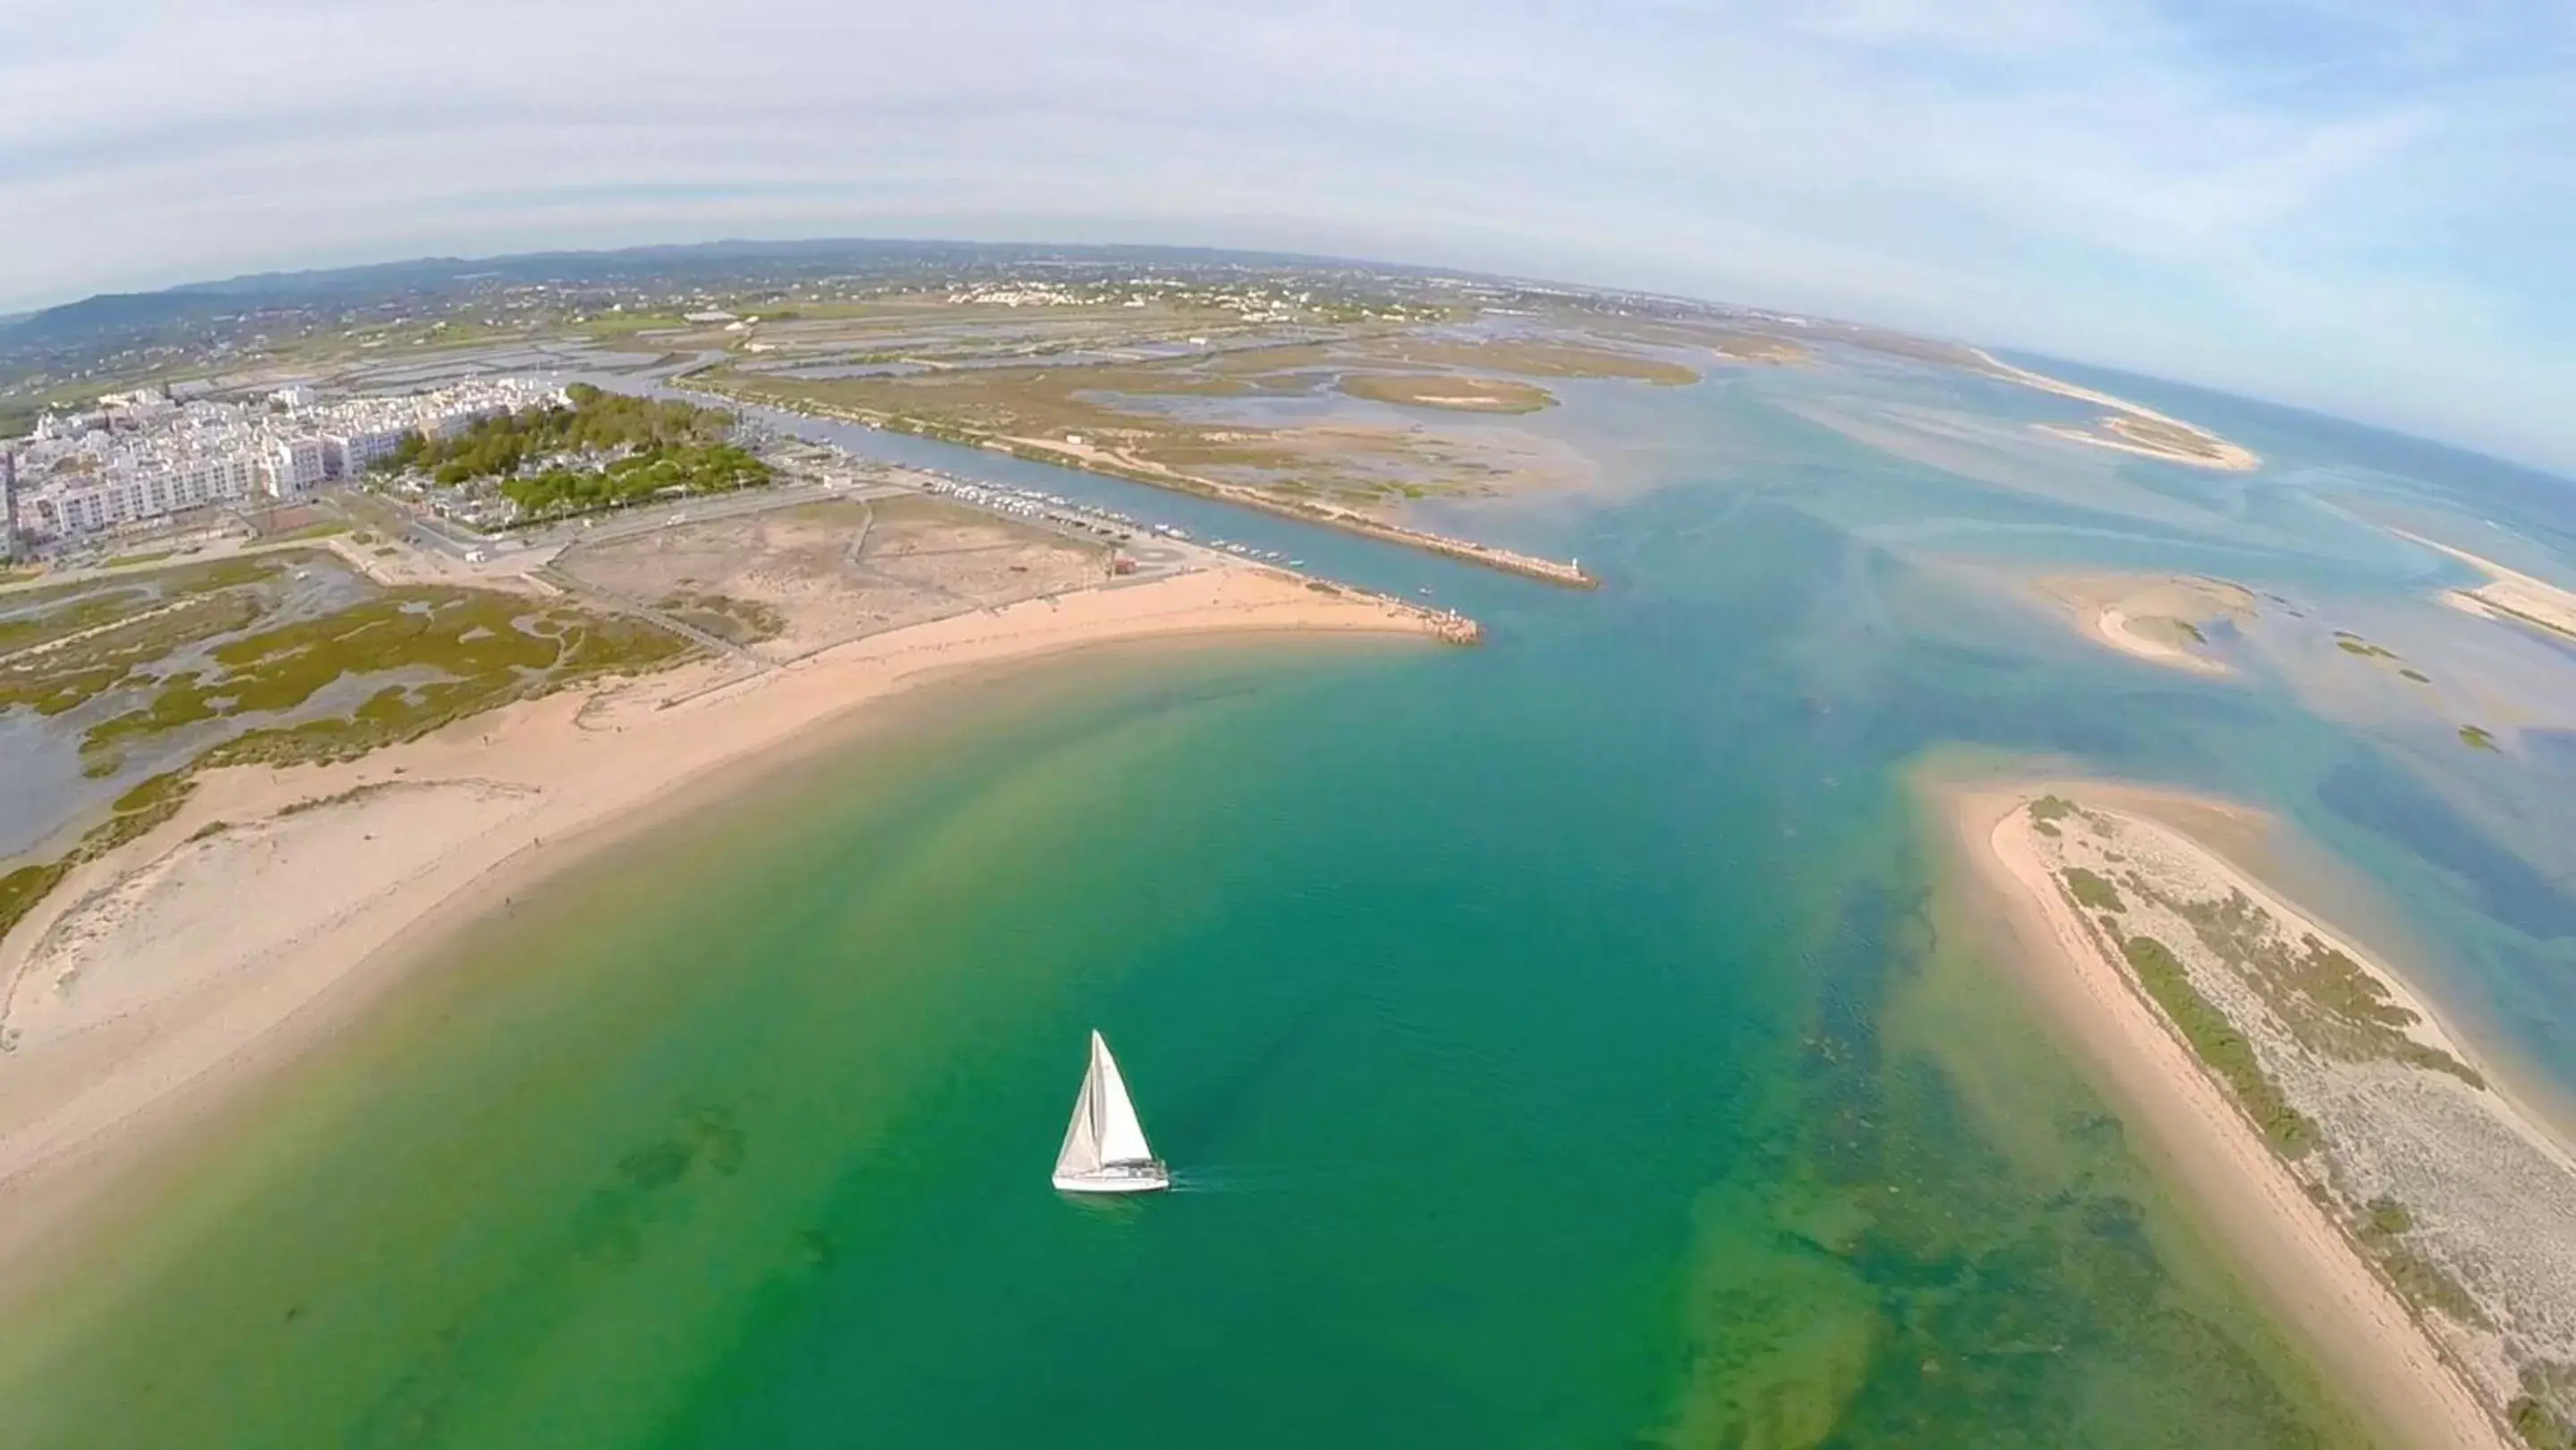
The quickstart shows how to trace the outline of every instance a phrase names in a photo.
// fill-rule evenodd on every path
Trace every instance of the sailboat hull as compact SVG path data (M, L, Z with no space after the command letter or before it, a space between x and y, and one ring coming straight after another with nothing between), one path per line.
M1111 1164L1086 1173L1056 1173L1052 1179L1053 1186L1061 1192L1088 1194L1133 1194L1163 1191L1170 1187L1170 1175L1162 1163L1155 1162L1144 1164Z

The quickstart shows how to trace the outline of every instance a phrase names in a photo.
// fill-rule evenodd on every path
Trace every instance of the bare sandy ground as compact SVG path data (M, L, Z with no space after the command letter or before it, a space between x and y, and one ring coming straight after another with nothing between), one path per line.
M209 771L178 819L75 872L0 948L0 1277L8 1280L80 1235L84 1212L117 1177L347 1021L419 959L424 944L574 857L673 809L674 793L782 749L925 682L1119 641L1276 632L1433 636L1440 621L1398 603L1312 589L1294 575L1231 566L962 614L850 642L781 669L746 674L739 662L708 663L521 703L341 765Z
M1109 548L938 499L900 496L865 500L828 500L657 529L600 543L576 543L556 558L556 571L616 597L656 604L690 618L674 596L677 591L750 602L770 610L778 632L749 643L750 654L784 663L858 637L873 635L973 608L999 608L1033 597L1066 595L1111 578Z
M2087 784L1948 787L1941 802L1960 860L1969 863L2005 912L2021 950L2014 959L2027 988L2077 1045L2140 1131L2140 1142L2182 1185L2237 1254L2245 1271L2298 1329L2327 1369L2378 1422L2408 1446L2502 1449L2510 1444L2501 1425L2345 1233L2269 1146L2120 966L2114 964L2058 885L2026 806L2047 789L2171 821L2213 823L2243 846L2260 818L2221 802ZM2197 852L2213 878L2256 893L2262 888L2211 851Z

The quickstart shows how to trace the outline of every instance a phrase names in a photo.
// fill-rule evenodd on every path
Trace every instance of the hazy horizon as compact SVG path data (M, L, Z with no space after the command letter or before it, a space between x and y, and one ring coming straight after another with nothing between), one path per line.
M34 219L0 237L0 311L239 273L438 254L503 254L731 236L860 235L1205 245L1329 254L1672 292L1983 340L2324 410L2561 470L2576 466L2576 428L2556 404L2576 388L2576 305L2562 281L2576 233L2576 16L2533 0L2442 11L2385 0L1977 0L1839 0L1786 13L1736 3L1364 8L1324 0L1260 9L1123 0L1073 16L1011 0L963 0L934 14L768 0L712 18L690 6L391 2L356 12L279 0L186 7L0 0L8 33L45 39L0 55L0 210Z
M469 267L543 256L612 256L661 251L856 246L905 243L966 248L1096 249L1189 252L1390 270L1442 272L1534 286L1658 296L1674 301L1779 312L1829 322L1884 326L1875 319L1777 307L1738 297L1713 296L1587 280L1441 266L1402 260L1309 252L1120 240L1076 241L1060 238L1003 239L925 234L918 236L731 236L505 252L421 254L231 272L220 276L194 276L125 292L91 293L0 315L3 324L106 296L148 296L185 289L217 288L229 283L440 263ZM2560 482L2576 483L2576 469L2510 455L2469 440L2395 427L2384 422L2243 390L2128 368L2096 358L2069 355L1979 337L1951 335L1944 339L2032 359L2225 396L2377 430L2437 447L2452 448Z

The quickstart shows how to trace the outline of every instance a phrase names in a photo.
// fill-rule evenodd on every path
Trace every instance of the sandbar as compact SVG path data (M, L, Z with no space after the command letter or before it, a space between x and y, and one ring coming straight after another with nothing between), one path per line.
M2207 642L2202 627L2223 621L2242 622L2253 617L2254 597L2250 590L2225 581L2177 575L2053 576L2035 581L2036 591L2068 612L2090 639L2130 656L2186 672L2217 676L2235 673L2226 663L2194 651Z
M2114 410L2090 428L2053 424L2037 424L2038 430L2066 440L2195 467L2232 472L2252 471L2261 465L2260 456L2204 428L2119 397L2009 364L1980 349L1967 349L1974 365L2019 385Z
M2576 1322L2576 1162L2561 1131L2480 1072L2461 1041L2402 979L2198 838L2214 834L2239 849L2269 828L2263 816L2226 802L2087 781L1940 787L1936 795L1954 849L2010 923L2014 972L2125 1110L2152 1160L2173 1177L2328 1371L2400 1444L2494 1449L2514 1443L2504 1417L2531 1414L2526 1366L2564 1364ZM2170 939L2204 998L2252 1044L2269 1109L2188 1039L2119 939ZM2332 1012L2275 984L2269 997L2217 972L2191 914L2259 943L2266 961L2341 962L2343 991L2367 974L2359 1016L2346 995ZM2082 903L2069 868L2080 859L2094 869ZM2073 812L2041 821L2032 806L2044 798Z
M2469 590L2445 590L2440 601L2452 607L2488 618L2517 621L2563 636L2576 638L2576 592L2469 552L2404 530L2392 530L2397 536L2471 565L2488 575L2488 582Z

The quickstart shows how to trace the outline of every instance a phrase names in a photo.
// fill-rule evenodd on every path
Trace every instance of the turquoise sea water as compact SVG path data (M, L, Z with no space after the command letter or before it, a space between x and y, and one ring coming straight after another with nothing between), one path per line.
M1257 520L1225 524L1345 577L1458 605L1488 622L1485 648L1262 646L1101 654L918 697L892 722L521 901L138 1203L106 1255L19 1309L0 1348L0 1443L52 1446L1980 1445L2343 1446L2366 1440L1993 969L1988 941L1945 894L1907 782L1930 761L2031 759L2230 792L2280 810L2385 896L2445 1003L2530 1062L2570 1061L2568 833L2531 802L2576 767L2546 730L2560 699L2548 649L2423 602L2443 566L2367 521L2512 531L2486 550L2538 569L2564 544L2557 498L2523 478L2267 409L2205 419L2267 453L2264 473L2218 478L2029 440L2054 402L1950 376L1861 362L1664 390L1575 383L1546 425L1603 462L1599 495L1442 522L1588 561L1608 587L1575 595ZM2009 587L2013 572L2078 567L2208 570L2282 597L2235 650L2245 677L2209 683L2096 652ZM1179 1189L1147 1203L1074 1203L1045 1184L1092 1026L1108 1032ZM2326 673L2339 619L2428 662L2436 703ZM1200 506L955 452L935 454L1201 527ZM2455 714L2506 697L2533 722L2500 758L2461 748Z

